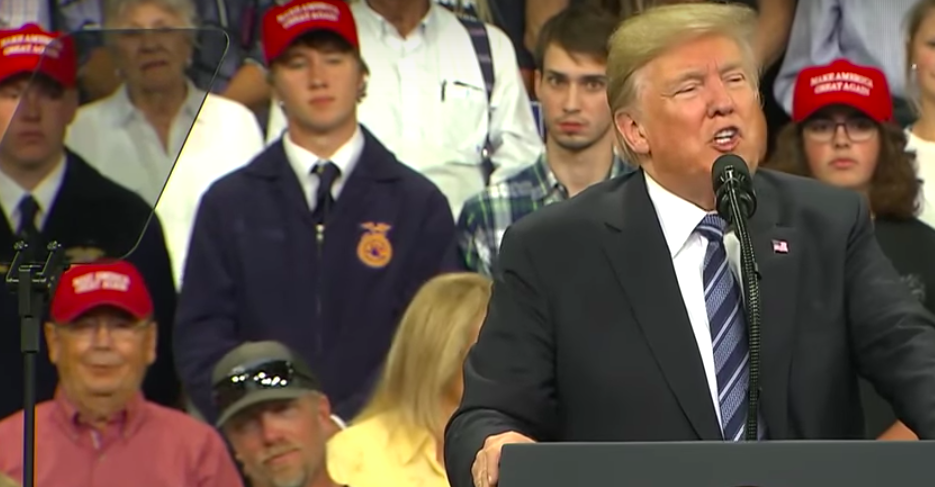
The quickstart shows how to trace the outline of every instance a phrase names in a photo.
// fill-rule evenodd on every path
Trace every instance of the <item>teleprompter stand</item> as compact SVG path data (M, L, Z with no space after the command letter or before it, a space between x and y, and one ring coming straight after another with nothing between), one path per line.
M41 325L46 311L46 306L62 274L68 266L65 262L64 255L60 243L54 242L48 244L45 262L35 260L35 249L30 249L26 243L21 241L16 244L14 257L6 276L5 282L12 292L17 295L21 330L21 347L24 363L24 433L23 456L23 487L35 487L35 462L36 356L40 350Z
M504 445L501 457L499 487L815 487L932 487L931 463L935 455L935 441L908 442L872 441L762 441L756 442L609 443L549 443Z

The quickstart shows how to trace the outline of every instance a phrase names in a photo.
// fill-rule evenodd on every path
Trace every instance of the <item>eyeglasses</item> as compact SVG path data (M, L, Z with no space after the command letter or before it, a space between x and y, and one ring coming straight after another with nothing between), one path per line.
M106 329L111 338L115 340L126 340L131 339L137 336L139 331L146 327L151 322L147 321L120 320L80 320L75 322L59 325L59 329L68 334L79 338L88 339L92 337L102 328Z
M245 368L239 368L225 378L214 384L213 389L214 402L219 411L223 411L250 393L255 391L273 389L296 388L315 390L320 390L320 385L316 379L305 374L299 373L290 361L275 360L261 363Z
M844 127L845 133L849 140L853 142L862 142L868 140L873 137L877 130L877 124L871 119L864 117L854 117L841 122L829 119L820 118L809 121L804 124L803 133L809 138L817 142L828 142L833 139L839 127Z

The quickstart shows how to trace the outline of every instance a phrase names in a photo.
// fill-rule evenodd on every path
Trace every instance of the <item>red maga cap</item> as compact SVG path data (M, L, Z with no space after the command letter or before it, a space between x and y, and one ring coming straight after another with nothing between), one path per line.
M792 119L797 123L802 122L819 110L831 105L846 105L859 110L877 122L884 122L892 120L893 109L891 95L885 75L881 70L872 67L856 65L845 59L839 59L826 66L812 66L801 71L796 81L793 100Z
M77 59L73 39L69 36L45 31L36 24L27 24L20 28L13 30L0 30L0 82L18 74L40 72L66 87L71 87L76 84L77 72Z
M117 261L103 264L76 264L63 274L51 304L51 318L58 323L69 323L93 309L104 306L111 306L127 312L137 319L147 318L153 313L153 306L150 294L141 275L133 265L124 261Z
M268 10L263 19L262 40L265 60L268 64L278 57L300 36L315 30L326 30L336 33L358 50L359 43L356 25L349 6L344 0L295 0L283 5L278 5Z

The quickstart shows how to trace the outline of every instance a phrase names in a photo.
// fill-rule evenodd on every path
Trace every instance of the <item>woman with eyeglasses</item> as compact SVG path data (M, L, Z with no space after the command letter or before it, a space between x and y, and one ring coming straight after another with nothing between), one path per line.
M915 174L912 154L905 151L906 139L904 132L893 120L891 97L884 74L876 68L855 65L845 60L838 60L829 65L808 68L799 73L794 92L792 122L782 130L778 138L776 151L764 167L814 178L829 184L859 192L867 198L874 221L876 238L883 252L889 257L903 280L892 285L909 287L928 309L935 311L935 231L915 217L919 187ZM862 380L861 385L867 434L869 438L890 439L915 439L915 435L900 423L887 401L880 397L867 382Z
M416 295L405 312L390 348L381 379L370 401L349 427L330 440L328 447L328 469L333 479L343 485L358 487L448 487L442 452L445 425L459 404L463 393L462 368L469 348L475 343L485 317L491 290L491 281L482 275L470 273L454 273L436 277L425 284Z

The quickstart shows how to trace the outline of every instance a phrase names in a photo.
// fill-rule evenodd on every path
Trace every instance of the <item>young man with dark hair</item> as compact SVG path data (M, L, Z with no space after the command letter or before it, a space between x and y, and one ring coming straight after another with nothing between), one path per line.
M616 27L615 20L594 7L573 6L549 20L543 28L535 53L537 68L535 75L536 95L540 102L547 132L546 150L532 166L501 183L492 186L465 202L458 224L458 239L461 252L468 268L486 275L492 275L501 238L512 223L543 206L571 197L593 184L629 171L630 167L614 155L614 139L611 114L606 97L606 72L607 42Z
M422 283L439 272L458 268L452 216L444 196L430 181L399 162L369 131L358 124L355 108L366 92L367 70L360 56L356 27L348 5L342 0L300 0L268 10L263 22L263 44L269 68L269 82L288 119L287 132L250 163L216 182L203 197L196 218L180 299L176 347L179 369L193 402L209 420L217 416L209 396L211 367L227 352L248 340L275 340L295 346L297 353L321 375L324 392L332 399L337 416L351 418L369 394L389 346L401 313Z

